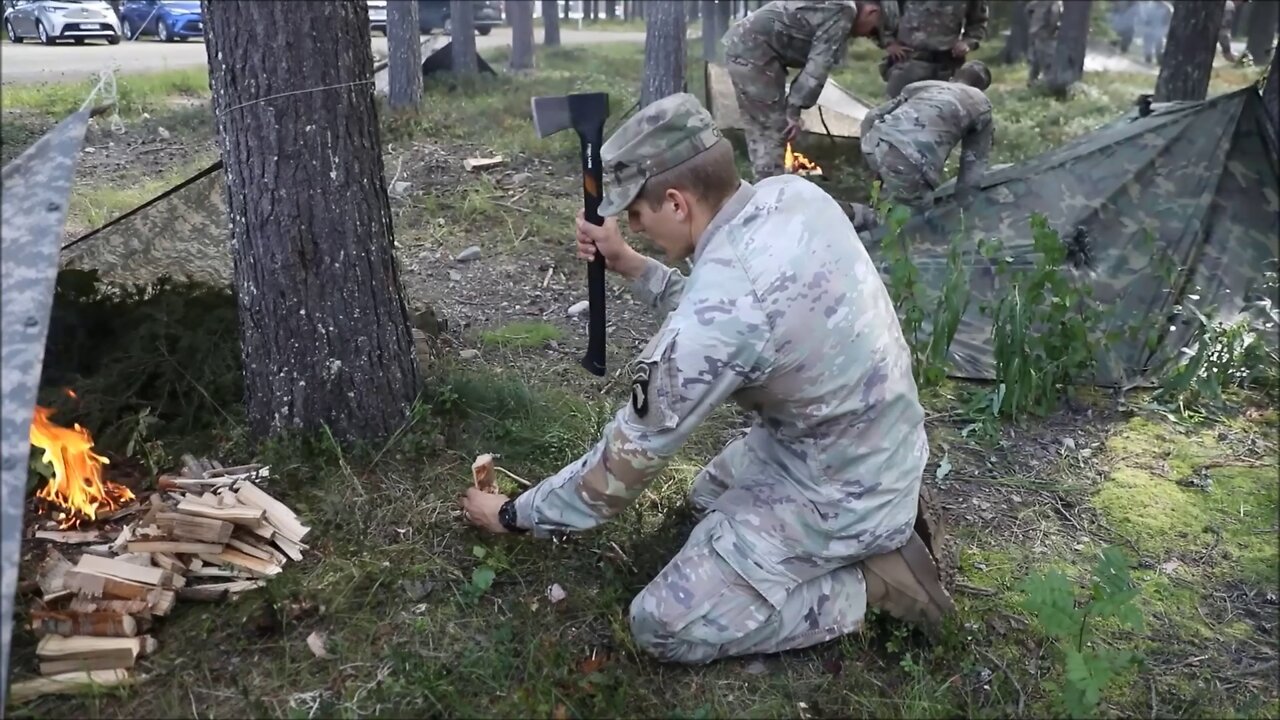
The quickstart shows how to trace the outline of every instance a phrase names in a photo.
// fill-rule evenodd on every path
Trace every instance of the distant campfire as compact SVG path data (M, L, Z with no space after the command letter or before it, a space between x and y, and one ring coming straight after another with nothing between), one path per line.
M795 174L803 176L822 176L823 172L821 167L801 153L794 152L790 143L787 143L784 154L784 166L788 174Z
M53 468L53 475L37 493L37 497L49 503L57 510L59 527L64 530L77 527L83 522L96 520L100 513L116 510L135 499L134 494L127 488L103 479L103 466L109 463L108 459L93 451L94 441L89 431L76 424L71 428L58 425L49 419L55 411L51 408L37 405L30 431L30 444L45 451L42 460Z

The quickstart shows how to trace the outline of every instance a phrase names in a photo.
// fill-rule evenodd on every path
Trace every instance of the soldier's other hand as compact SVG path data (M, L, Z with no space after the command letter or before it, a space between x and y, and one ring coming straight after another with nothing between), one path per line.
M606 268L630 279L634 279L644 269L644 258L623 239L615 217L605 218L603 226L597 226L587 221L583 211L579 210L576 221L576 240L578 257L588 262L593 260L598 253L604 257Z
M969 53L969 47L966 41L962 40L958 40L953 46L951 51L953 56L957 58L963 58Z
M799 118L788 119L786 127L783 136L785 142L793 142L803 128L803 121Z
M894 62L900 62L904 60L909 56L910 48L896 41L892 41L886 48L886 54L888 58Z
M509 499L506 495L494 493L488 493L471 486L460 499L463 518L472 525L493 533L508 533L499 520L499 512L503 506Z

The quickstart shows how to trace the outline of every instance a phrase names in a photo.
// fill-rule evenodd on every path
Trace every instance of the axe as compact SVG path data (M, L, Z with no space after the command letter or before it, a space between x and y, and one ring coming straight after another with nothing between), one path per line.
M584 213L586 220L598 226L604 225L598 211L602 198L602 175L600 146L603 142L603 128L609 112L607 93L581 93L561 96L533 97L531 103L534 126L538 137L542 138L567 129L572 129L579 135L584 191ZM598 252L588 267L588 288L589 316L587 352L580 364L595 376L605 376L605 263L602 255Z

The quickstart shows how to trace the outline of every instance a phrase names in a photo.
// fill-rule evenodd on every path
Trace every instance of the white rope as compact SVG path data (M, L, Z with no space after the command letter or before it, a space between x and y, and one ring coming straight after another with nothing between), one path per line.
M101 92L103 99L97 104L108 105L112 108L110 118L112 131L120 135L126 130L119 115L118 90L115 75L111 69L105 69L99 72L99 81L80 107L80 112L94 104L94 100Z
M334 89L338 89L374 83L373 79L352 82L298 90L280 93L242 103L223 110L218 115L220 116L235 110L259 103L283 97L327 90Z

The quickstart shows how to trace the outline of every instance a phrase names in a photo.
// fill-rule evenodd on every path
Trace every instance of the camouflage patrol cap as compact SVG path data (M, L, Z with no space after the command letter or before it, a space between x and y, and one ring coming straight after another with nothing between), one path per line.
M648 179L686 161L708 149L723 137L710 114L691 93L677 93L658 100L641 109L614 132L601 148L602 169L606 189L599 211L602 218L624 212L635 199Z

